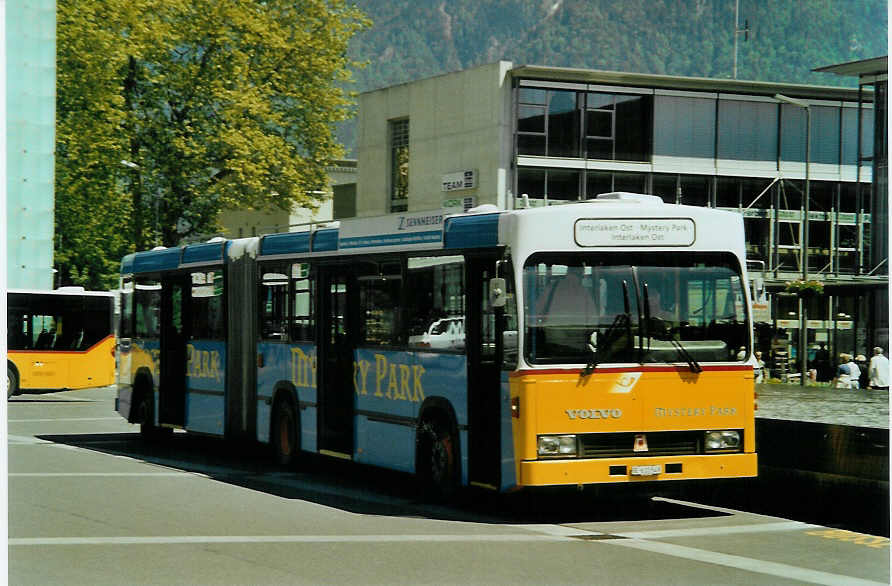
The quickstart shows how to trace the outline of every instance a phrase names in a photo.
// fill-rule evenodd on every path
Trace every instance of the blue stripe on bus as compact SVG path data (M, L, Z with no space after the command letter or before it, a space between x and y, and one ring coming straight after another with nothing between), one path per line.
M137 273L143 273L160 271L165 270L172 270L178 268L180 261L182 250L181 248L169 248L162 250L139 252L134 255L132 266L132 272Z
M499 214L486 214L477 216L462 216L447 219L444 232L445 248L450 249L469 248L492 247L498 245L498 238Z
M223 258L223 242L215 242L213 243L205 243L189 245L184 248L181 262L182 264L202 262L222 262Z
M407 233L397 233L367 236L344 238L339 241L340 249L369 248L383 246L408 245L428 243L438 243L442 241L442 234L441 230L435 230L433 231Z
M131 253L123 257L121 264L121 274L129 274L133 272L133 263L135 255Z
M314 233L312 244L312 252L329 251L334 251L338 250L338 239L339 231L336 229L322 229L324 230L319 230Z
M307 253L310 249L310 231L267 235L261 239L260 248L260 256L293 253Z

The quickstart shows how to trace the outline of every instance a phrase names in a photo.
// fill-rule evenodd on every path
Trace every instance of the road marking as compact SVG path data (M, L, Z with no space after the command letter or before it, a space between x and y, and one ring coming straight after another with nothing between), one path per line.
M192 472L135 472L131 473L127 472L83 472L81 473L9 473L8 477L131 477L154 476L167 476L176 477L180 476L187 477L207 477L206 475Z
M520 534L460 535L415 535L398 534L394 535L282 535L230 536L162 536L144 537L128 536L94 537L26 538L9 538L9 546L86 545L117 545L174 544L241 543L382 543L425 542L519 542L566 541L570 539L559 536Z
M523 529L552 536L569 537L583 537L593 535L592 531L581 530L571 527L561 525L545 524L517 524L509 526L516 528Z
M744 525L730 526L702 527L682 529L672 529L629 532L619 531L611 534L623 537L635 539L663 539L668 538L723 535L785 531L797 531L807 529L819 528L823 526L793 521L772 523L760 523Z
M95 417L93 418L52 418L30 419L12 419L8 420L8 423L25 423L48 422L59 422L82 421L101 421L110 420L126 422L122 417Z
M877 586L884 583L837 574L808 569L790 565L694 548L679 545L636 539L622 539L598 542L607 544L631 548L686 559L730 567L752 572L829 586L841 584L857 586Z
M824 529L816 531L807 531L806 534L836 540L852 543L878 549L891 546L888 538L859 533L838 529Z

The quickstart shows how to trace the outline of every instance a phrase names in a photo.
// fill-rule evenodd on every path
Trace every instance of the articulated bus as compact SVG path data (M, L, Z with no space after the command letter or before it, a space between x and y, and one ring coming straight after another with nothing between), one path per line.
M301 454L313 453L416 474L427 494L444 495L468 484L506 492L530 486L633 484L756 476L751 322L741 215L713 209L665 204L656 196L612 192L578 204L505 211L483 206L462 214L412 213L349 220L308 230L141 252L122 259L122 314L117 411L152 438L174 429L269 444L281 465L293 465Z
M76 389L111 385L115 383L115 362L114 293L86 291L78 287L45 291L10 290L7 294L7 366L8 398L23 391Z

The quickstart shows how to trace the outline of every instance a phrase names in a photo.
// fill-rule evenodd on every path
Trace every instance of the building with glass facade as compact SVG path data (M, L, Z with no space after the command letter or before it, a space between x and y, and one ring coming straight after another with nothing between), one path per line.
M613 190L655 194L670 202L731 209L744 214L751 275L761 306L757 318L757 349L792 359L800 325L799 298L784 293L785 282L804 276L824 282L824 294L807 301L809 349L869 355L871 346L888 344L888 317L878 309L888 297L887 240L879 239L884 250L872 250L875 209L887 215L887 188L873 189L875 120L872 88L847 88L514 65L505 61L360 94L356 214L366 216L439 208L456 209L488 203L504 208L566 204ZM803 248L807 208L808 244ZM805 206L806 178L809 196Z

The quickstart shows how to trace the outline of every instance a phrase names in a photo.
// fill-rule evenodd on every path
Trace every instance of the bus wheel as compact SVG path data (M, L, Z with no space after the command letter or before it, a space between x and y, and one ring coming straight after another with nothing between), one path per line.
M277 401L273 416L273 423L271 431L271 442L276 462L282 467L291 468L296 466L300 449L298 432L299 426L295 411L291 403L285 399Z
M18 378L16 373L9 365L7 368L7 385L8 399L13 396L17 394L19 390L18 382Z
M419 431L419 440L418 471L423 499L437 501L446 501L454 497L458 487L458 471L455 439L452 432L448 426L438 422L428 420L423 423Z
M140 434L143 439L149 441L157 440L168 437L172 435L172 430L168 428L161 428L154 425L154 416L153 395L149 392L142 392L137 406L136 417L136 421L140 426Z

